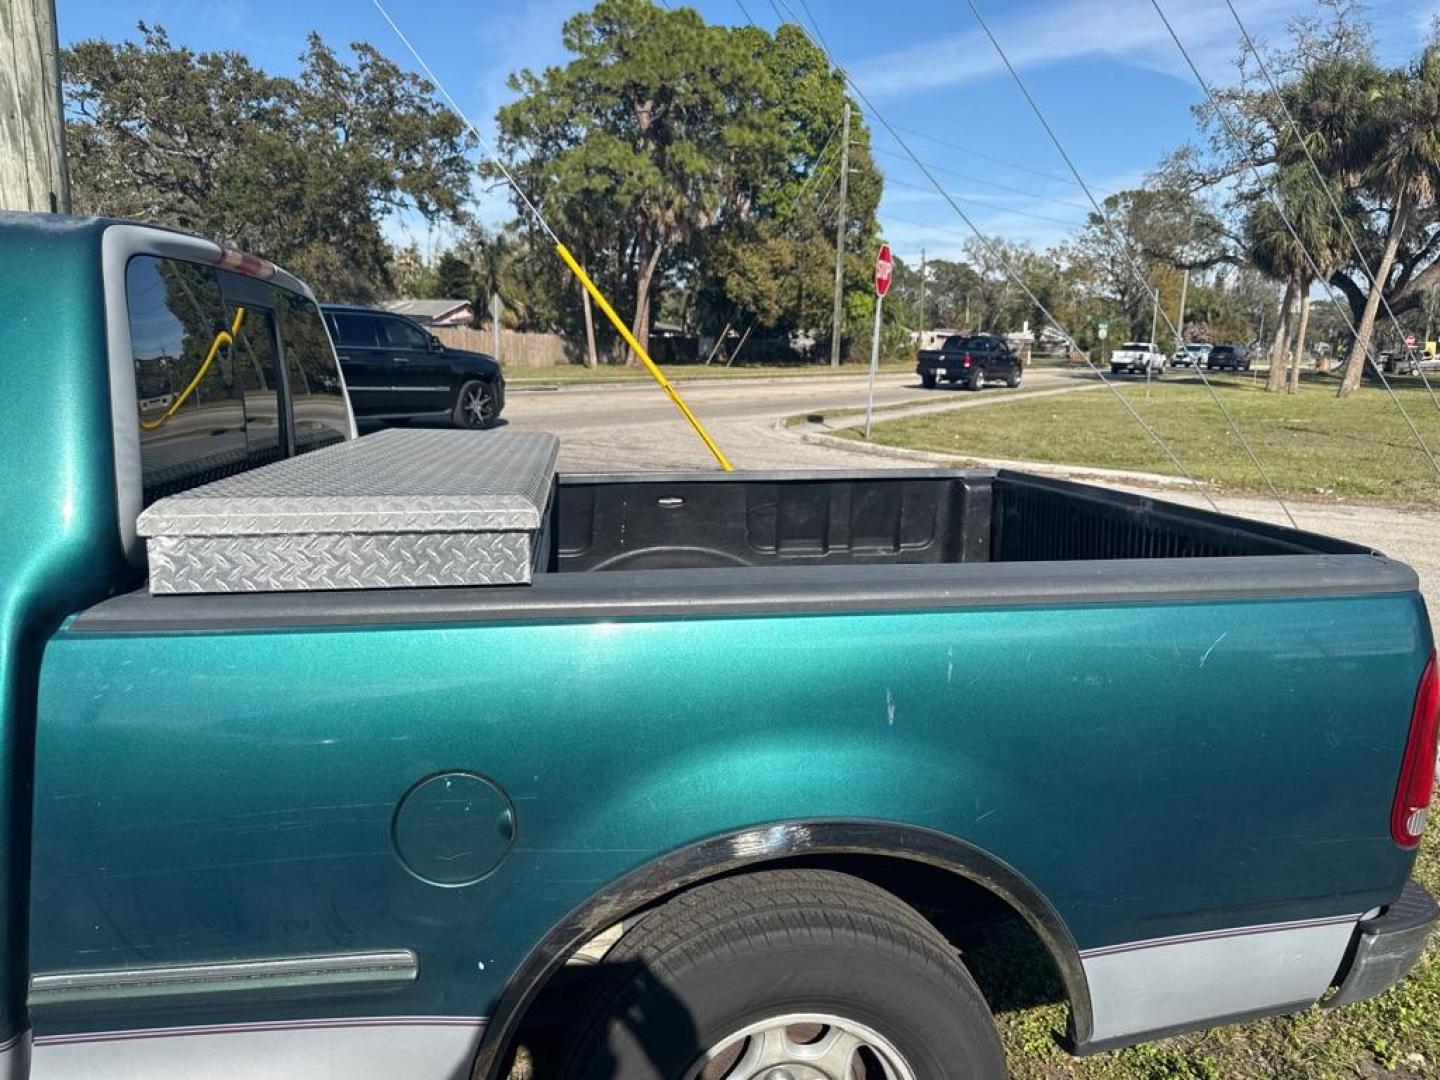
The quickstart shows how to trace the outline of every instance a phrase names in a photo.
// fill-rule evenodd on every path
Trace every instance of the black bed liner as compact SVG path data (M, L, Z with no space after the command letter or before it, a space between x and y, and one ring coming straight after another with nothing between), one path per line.
M712 474L561 477L551 526L556 541L549 568L561 571L796 565L852 565L1239 557L1314 554L1371 554L1370 549L1321 536L1100 488L1007 471L975 470L925 472Z

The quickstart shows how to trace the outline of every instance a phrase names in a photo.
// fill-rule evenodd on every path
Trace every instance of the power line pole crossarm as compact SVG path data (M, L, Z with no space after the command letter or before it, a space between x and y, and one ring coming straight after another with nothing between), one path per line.
M838 367L840 362L842 335L845 243L848 223L848 187L851 107L847 101L843 109L839 186L839 205L837 219L835 290L832 324L831 367Z
M62 213L70 211L70 196L66 161L57 28L54 0L0 0L0 209Z

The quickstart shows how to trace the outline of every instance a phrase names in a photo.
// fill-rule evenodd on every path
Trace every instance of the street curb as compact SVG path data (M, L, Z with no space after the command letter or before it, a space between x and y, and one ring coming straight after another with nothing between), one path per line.
M953 466L959 464L989 468L1023 471L1065 479L1085 480L1090 479L1143 485L1156 487L1200 490L1204 485L1183 478L1142 472L1029 461L987 458L971 455L949 455L877 444L870 444L817 432L809 432L786 426L783 420L775 425L776 430L808 444L889 458Z

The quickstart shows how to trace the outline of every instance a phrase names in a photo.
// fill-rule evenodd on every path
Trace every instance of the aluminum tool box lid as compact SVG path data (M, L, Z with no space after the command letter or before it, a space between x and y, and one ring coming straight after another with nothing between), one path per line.
M245 592L529 583L542 548L541 533L553 483L559 440L548 434L390 429L213 482L155 502L140 515L136 530L147 539L151 593Z

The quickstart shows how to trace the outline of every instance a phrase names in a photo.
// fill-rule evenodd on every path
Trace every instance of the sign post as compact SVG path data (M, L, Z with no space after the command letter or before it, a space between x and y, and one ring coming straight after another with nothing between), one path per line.
M875 275L876 302L874 327L872 341L872 353L869 376L866 412L863 436L868 441L871 433L875 384L878 366L883 301L888 292L893 276L893 260L890 246L886 243L882 243L877 255Z
M1106 359L1106 343L1108 336L1108 321L1102 320L1097 323L1097 335L1101 345L1101 360L1102 366Z

